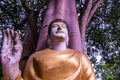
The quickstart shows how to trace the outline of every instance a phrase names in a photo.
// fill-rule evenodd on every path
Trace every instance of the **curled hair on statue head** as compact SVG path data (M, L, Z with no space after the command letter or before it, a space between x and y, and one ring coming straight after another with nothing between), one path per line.
M54 19L49 25L48 30L48 35L52 34L51 33L52 24L56 22L62 22L66 24L68 30L68 25L66 21L64 19L56 18L58 19Z

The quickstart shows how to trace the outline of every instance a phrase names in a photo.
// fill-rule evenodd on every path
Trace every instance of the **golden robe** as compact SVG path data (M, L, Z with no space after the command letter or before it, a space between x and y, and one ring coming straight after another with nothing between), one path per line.
M26 65L23 77L23 80L96 80L96 79L93 69L89 60L87 56L84 54L72 49L68 49L63 51L48 49L44 49L46 50L39 51L31 55ZM16 80L22 80L20 76L18 76Z

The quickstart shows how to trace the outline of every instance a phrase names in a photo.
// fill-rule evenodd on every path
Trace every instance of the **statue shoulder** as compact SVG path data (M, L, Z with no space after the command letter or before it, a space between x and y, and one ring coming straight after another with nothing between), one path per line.
M52 51L48 48L46 49L34 52L30 57L31 58L35 58L49 53L50 52Z

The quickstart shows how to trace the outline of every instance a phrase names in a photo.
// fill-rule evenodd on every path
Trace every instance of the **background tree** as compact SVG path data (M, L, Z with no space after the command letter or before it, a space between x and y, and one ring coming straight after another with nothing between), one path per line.
M120 76L119 77L120 73L119 71L120 69L120 45L120 36L119 38L120 30L120 4L119 6L120 2L119 0L104 0L104 1L97 10L97 11L94 15L88 28L87 29L87 34L89 35L86 35L87 39L87 54L88 52L89 56L93 56L91 58L95 65L95 67L98 77L103 80L119 80ZM91 54L91 53L95 53L96 54ZM99 61L96 59L100 59Z
M104 2L100 5L98 4L103 0L93 0L95 1L89 0L76 0L76 6L74 0L69 0L69 2L66 1L68 0L58 0L58 2L55 2L55 0L50 0L50 2L46 0L38 0L40 1L32 0L21 0L21 2L18 0L12 0L10 1L8 0L3 1L0 2L0 28L2 31L3 27L10 27L15 29L18 30L24 43L24 48L26 48L24 54L22 58L23 61L27 59L31 53L35 51L37 39L37 35L33 36L33 32L36 32L36 34L40 32L39 36L43 35L44 30L47 30L47 27L49 23L53 18L54 17L59 17L63 18L65 13L70 16L70 13L73 20L69 20L69 17L65 18L68 22L70 26L71 21L72 22L77 25L76 26L80 25L80 30L81 31L76 33L76 30L75 31L73 27L69 28L74 30L70 32L71 39L74 35L78 35L72 40L70 40L74 42L70 42L70 47L73 48L77 49L80 51L85 52L85 37L86 39L87 53L94 64L98 78L107 80L117 80L119 79L120 69L119 64L120 66L120 51L119 44L120 36L119 38L120 30L120 16L119 12L120 6L119 7L120 1L118 0L104 0ZM38 44L42 46L38 46L36 50L44 49L40 42L42 38L39 37L39 39ZM47 15L48 14L49 15L53 14L53 16L49 16L50 18L43 19L44 14ZM77 18L74 18L78 16L78 18L79 22L76 22ZM46 41L47 36L43 36L46 37L42 40ZM77 15L75 10L77 6ZM56 11L53 7L56 6ZM54 11L58 13L55 14L53 13ZM54 6L49 6L53 4L54 4ZM97 11L94 15L94 12L97 10ZM63 13L61 13L61 10L63 10ZM29 45L27 41L31 43ZM82 49L80 49L80 46L82 46ZM21 62L22 65L25 62ZM97 8L98 6L99 5L99 6L98 10ZM77 40L79 41L77 43L76 39ZM87 33L85 36L85 32ZM77 29L78 32L79 30L79 29ZM73 3L70 2L74 1L73 2ZM71 10L68 9L71 8ZM44 12L46 11L46 14ZM46 24L47 26L44 25Z

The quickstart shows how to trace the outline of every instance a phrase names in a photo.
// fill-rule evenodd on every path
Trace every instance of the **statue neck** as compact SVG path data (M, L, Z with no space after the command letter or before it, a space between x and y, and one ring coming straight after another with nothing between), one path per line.
M56 50L66 50L67 49L66 42L55 42L51 45L51 49Z

